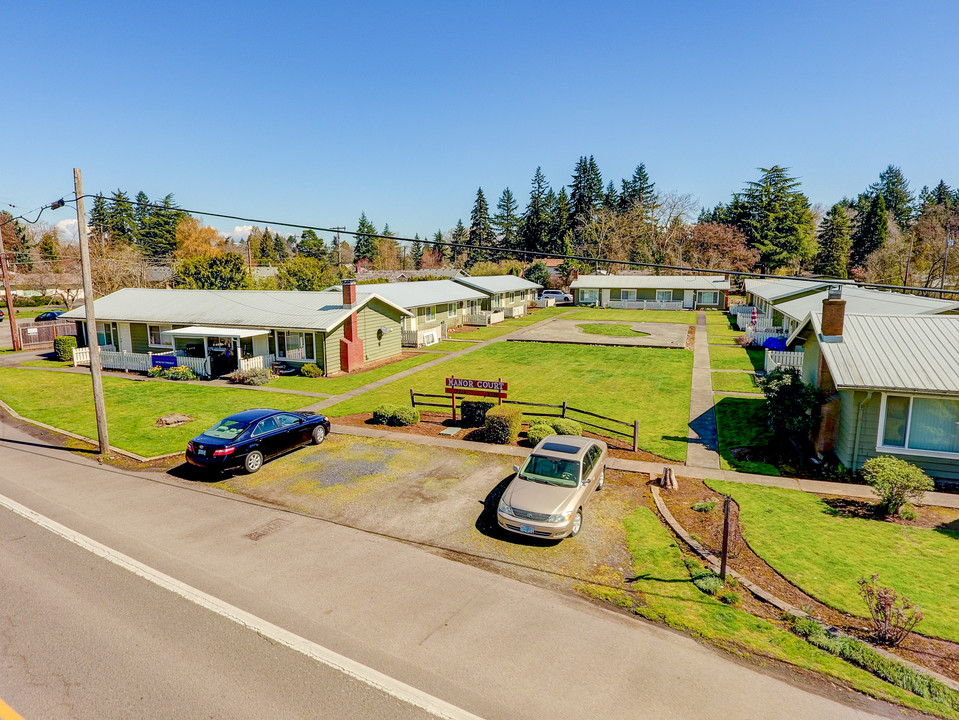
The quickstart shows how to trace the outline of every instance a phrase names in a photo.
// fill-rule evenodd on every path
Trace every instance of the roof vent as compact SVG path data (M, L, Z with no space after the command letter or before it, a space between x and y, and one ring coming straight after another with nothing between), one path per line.
M840 285L831 285L828 289L828 300L837 300L841 299L842 293L842 289Z

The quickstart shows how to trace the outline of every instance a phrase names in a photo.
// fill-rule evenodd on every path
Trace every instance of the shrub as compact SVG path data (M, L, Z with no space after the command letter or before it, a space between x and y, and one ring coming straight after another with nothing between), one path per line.
M563 435L578 436L582 435L582 426L579 422L566 418L555 418L549 423L552 427L556 434Z
M912 521L917 519L918 515L915 509L909 504L904 504L900 509L898 514L900 518L905 520Z
M694 503L691 507L694 511L701 512L709 512L715 509L716 505L714 501L709 500L705 501L701 501Z
M77 347L76 337L69 335L59 336L54 339L54 349L57 360L64 362L73 360L72 349Z
M862 466L862 475L866 482L873 487L880 500L877 507L880 511L895 515L908 500L921 501L924 492L934 490L933 481L919 468L904 460L890 456L879 456L868 460Z
M300 368L301 375L312 378L317 378L323 376L323 371L314 363L307 363Z
M900 644L905 638L924 617L920 609L904 596L899 596L894 590L878 585L879 576L874 573L868 581L863 577L858 578L859 594L867 604L873 624L874 634L879 642L893 646Z
M696 561L690 558L684 558L684 562L689 572L693 583L699 590L708 595L713 596L723 588L722 579L711 570L705 568Z
M492 408L486 413L485 425L486 437L488 442L499 444L509 444L516 440L522 426L522 410L518 407L510 405L500 405Z
M480 427L484 426L487 412L497 404L495 402L487 400L463 400L460 405L461 417L461 424L465 427Z
M725 590L716 594L716 598L721 602L728 605L737 605L741 600L741 596L737 593L729 590Z
M188 381L197 380L198 376L196 374L191 368L184 366L176 366L166 370L163 374L163 377L170 380L177 381Z
M392 426L409 426L417 424L420 420L420 415L419 411L411 407L395 407L388 420L388 424Z
M770 428L774 434L783 434L801 437L808 436L815 426L817 419L813 411L820 405L823 399L820 392L815 386L802 382L800 371L793 367L780 367L773 371L758 382L765 396Z
M165 369L159 366L153 366L147 373L148 377L155 378L163 378L165 375Z
M254 368L249 370L237 370L230 373L226 376L231 382L241 384L256 386L265 385L274 378L270 370L266 368Z
M537 422L530 426L527 432L527 441L535 447L537 445L547 436L554 434L552 426Z
M394 413L398 408L398 406L390 404L384 404L374 408L372 415L372 419L374 423L383 425L388 424Z

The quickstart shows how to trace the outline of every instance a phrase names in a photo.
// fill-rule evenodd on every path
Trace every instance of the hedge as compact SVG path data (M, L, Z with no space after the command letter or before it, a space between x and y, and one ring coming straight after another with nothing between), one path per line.
M460 406L461 416L461 422L464 427L480 427L484 426L487 412L497 404L488 400L463 400Z
M527 441L535 447L537 445L547 436L554 434L554 430L551 426L537 422L529 427L527 431Z
M510 405L500 405L492 408L486 413L485 430L487 441L496 444L509 444L515 441L522 427L522 411L519 407Z
M54 339L54 350L58 361L64 362L73 360L73 356L72 349L77 347L76 337L68 335L59 336Z

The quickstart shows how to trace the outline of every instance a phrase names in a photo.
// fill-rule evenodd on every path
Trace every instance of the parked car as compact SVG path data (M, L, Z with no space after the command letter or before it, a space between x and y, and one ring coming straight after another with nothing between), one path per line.
M564 302L573 302L573 296L558 289L545 289L540 294L540 299L554 299L557 303Z
M595 492L603 488L608 450L605 442L585 437L550 435L543 439L533 450L521 467L513 466L516 474L503 493L497 509L497 519L499 526L511 532L542 538L560 538L576 536L582 527L584 508Z
M59 317L65 311L46 311L41 313L34 318L34 322L56 321Z
M186 461L192 465L216 471L241 468L248 473L256 473L266 460L309 442L321 444L330 430L330 421L323 415L310 412L293 412L268 409L252 409L229 416L189 442L186 451Z

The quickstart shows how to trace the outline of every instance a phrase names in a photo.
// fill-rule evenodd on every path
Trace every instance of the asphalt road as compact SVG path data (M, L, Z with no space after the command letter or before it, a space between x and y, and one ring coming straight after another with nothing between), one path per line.
M531 586L424 551L418 547L274 509L166 476L122 472L44 445L7 424L0 425L0 494L106 546L303 641L333 651L434 698L485 718L700 718L893 717L900 713L887 705L837 690L828 698L795 679L771 676L668 630L564 594ZM422 713L354 680L127 572L4 510L0 518L0 697L28 718L419 717Z

